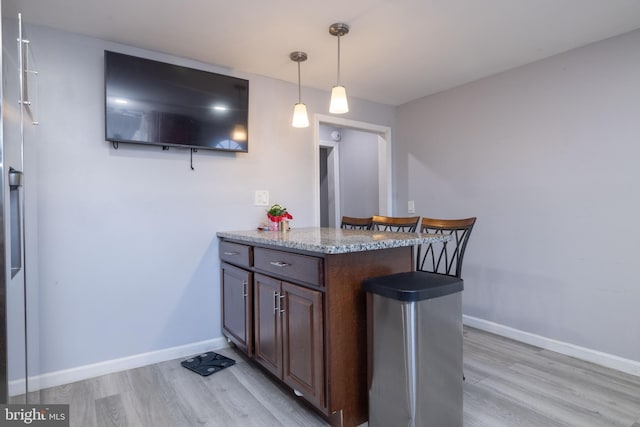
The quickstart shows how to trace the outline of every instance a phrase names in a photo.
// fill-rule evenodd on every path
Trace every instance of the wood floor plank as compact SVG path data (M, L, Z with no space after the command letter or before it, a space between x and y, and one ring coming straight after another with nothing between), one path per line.
M45 403L70 403L70 427L99 427L114 426L137 427L225 427L302 426L323 427L329 425L289 390L232 348L216 351L236 360L237 364L205 378L180 366L178 359L39 391L39 401ZM464 427L617 427L640 427L640 378L470 328L464 327L464 408ZM12 397L12 401L24 401L24 395Z
M175 392L171 385L164 381L159 373L157 364L135 369L128 371L133 391L132 397L134 400L134 404L136 415L145 425L163 427L178 427L189 426L190 422L183 416L182 412L174 410L175 398Z
M545 414L531 408L527 403L508 398L501 393L479 384L466 383L462 386L464 391L463 400L463 421L465 427L537 427L541 426L554 427L565 427L574 425L550 418Z
M469 328L464 328L463 353L463 366L466 380L470 382L476 382L491 375L491 372L497 369L503 369L521 360L534 357L541 349L521 343L517 343L511 340L481 331Z
M607 418L602 412L602 406L594 406L564 398L559 392L552 387L546 387L537 383L534 378L514 370L510 373L501 373L481 381L482 388L495 392L501 399L515 402L526 405L534 410L543 414L550 418L570 425L611 427L616 426L628 426L628 423L621 424L612 418Z
M130 379L126 371L122 371L87 379L86 381L95 400L106 397L112 396L123 392L123 390L130 390L131 388Z
M604 381L604 384L615 383L617 388L624 388L630 393L637 393L638 387L640 387L640 376L634 376L628 374L571 357L566 356L547 350L543 350L540 354L550 361L555 361L558 365L575 372L580 372L585 375L593 378L597 381Z
M591 375L582 375L576 376L565 367L555 370L551 370L547 367L545 368L528 366L523 364L516 364L511 367L516 375L525 376L524 385L531 390L539 390L559 400L586 408L590 408L608 421L618 425L627 426L636 419L640 410L640 395L630 394L615 388L612 380L602 382L602 378L597 379Z
M190 414L190 419L195 425L210 426L232 426L235 422L233 417L224 407L220 402L217 396L213 394L203 381L199 375L187 370L174 361L161 363L161 368L167 381L174 387L179 400L177 404L183 412Z
M220 403L231 416L234 421L233 426L246 426L281 425L271 412L260 403L246 387L237 380L233 373L234 366L217 373L208 377L203 377L202 380L213 395L215 395Z
M97 425L99 427L127 427L131 425L127 421L126 411L123 405L121 395L117 394L111 396L103 397L95 400L95 406Z
M256 369L245 362L246 363L239 363L236 368L230 371L245 388L250 391L255 398L267 409L271 412L278 421L284 426L307 426L311 427L316 426L320 427L329 425L323 419L313 412L307 410L296 397L292 398L290 390L284 390L268 379L266 374Z
M96 427L95 402L92 396L89 385L87 381L81 381L64 385L51 389L41 390L41 403L62 404L69 404L69 415L70 423L75 426L92 427Z
M633 394L625 393L615 386L616 379L623 379L618 372L614 374L605 368L592 369L584 362L580 363L580 368L572 368L572 359L565 356L559 357L554 352L552 358L546 357L550 352L535 350L526 355L519 353L513 358L514 362L506 370L494 365L482 365L483 373L487 378L480 381L483 387L496 389L505 394L504 398L519 399L553 418L569 423L573 422L593 426L628 426L637 416L636 412L640 406L638 387L632 388ZM484 349L482 358L467 354L466 358L472 367L492 351ZM492 337L487 337L487 344L495 345L496 339ZM634 384L635 380L626 379L625 384ZM500 352L510 352L506 347L501 347ZM470 339L469 348L473 348L473 339Z
M145 425L139 418L137 409L138 401L135 396L134 388L131 383L131 376L129 371L124 371L87 379L89 393L87 399L94 399L96 407L96 413L98 413L101 399L109 398L115 395L119 395L119 402L125 415L125 420L124 424L132 427ZM97 423L100 424L100 416L96 415Z
M484 388L495 387L502 392L510 391L497 400L511 399L519 394L508 388L518 384L529 393L536 392L538 400L529 395L525 402L531 407L570 425L585 425L630 426L630 420L635 419L640 408L638 378L551 352L539 349L469 328L465 328L465 374ZM465 405L473 401L465 394ZM497 385L493 384L499 378L506 382ZM514 372L510 378L508 372Z

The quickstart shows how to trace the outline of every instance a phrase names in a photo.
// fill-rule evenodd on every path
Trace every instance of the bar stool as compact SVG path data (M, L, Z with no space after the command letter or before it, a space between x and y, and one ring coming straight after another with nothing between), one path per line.
M426 282L437 285L463 283L461 276L463 258L471 232L476 221L476 217L462 219L439 219L423 218L421 222L420 233L447 235L453 236L449 242L429 243L418 247L416 271L398 273L370 278L365 280L366 287L372 284L378 286L382 284L389 284L396 288L398 283L404 282L408 288ZM374 215L374 225L376 219Z
M368 230L371 228L372 217L365 218L361 218L353 217L343 216L341 222L341 229L349 229Z
M430 272L436 274L444 274L461 280L461 274L463 259L468 240L476 220L476 217L462 219L439 219L423 218L421 222L420 233L451 235L453 240L440 245L433 243L418 247L417 261L418 263L416 269L421 272Z
M373 216L371 230L403 232L415 232L420 218L419 216L411 217L402 217L380 216Z

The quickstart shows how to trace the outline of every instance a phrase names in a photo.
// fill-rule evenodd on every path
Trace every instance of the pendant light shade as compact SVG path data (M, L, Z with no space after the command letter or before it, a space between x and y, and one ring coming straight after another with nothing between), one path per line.
M290 59L298 64L298 102L294 106L294 112L292 122L292 126L296 128L305 128L309 126L309 123L306 105L301 102L301 84L300 63L307 59L307 54L304 52L297 51L290 53Z
M329 112L333 114L341 114L349 112L346 90L345 87L341 84L340 73L340 37L349 33L349 25L342 23L334 23L329 28L330 34L337 37L338 41L337 60L337 83L332 89Z
M292 126L296 128L305 128L309 126L309 122L308 117L306 105L303 103L296 103L294 106L294 112L292 122Z
M331 93L330 110L329 108L330 113L337 114L341 114L345 113L349 111L346 90L344 86L334 86Z

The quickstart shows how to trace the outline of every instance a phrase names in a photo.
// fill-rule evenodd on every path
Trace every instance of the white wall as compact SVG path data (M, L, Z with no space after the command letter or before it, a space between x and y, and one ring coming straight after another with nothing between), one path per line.
M640 203L638 185L640 181L640 30L405 104L397 109L395 164L396 206L406 206L407 199L415 199L417 214L434 217L478 217L465 260L464 314L522 331L640 362L640 337L638 258Z
M313 128L295 129L289 125L297 91L296 85L161 54L27 24L26 29L34 49L39 75L40 125L31 141L27 168L33 171L28 208L38 214L27 225L33 232L29 252L37 262L37 275L31 277L31 285L38 288L41 373L49 373L213 339L221 337L219 270L216 230L251 229L264 219L265 207L253 207L253 190L270 189L270 201L285 204L293 214L296 228L313 224ZM194 156L195 172L189 169L189 151L122 144L116 151L104 140L103 49L112 50L250 79L249 154L235 154L200 150ZM394 125L394 108L353 98L348 118L389 126ZM304 100L311 113L326 113L330 93L304 88ZM4 20L4 57L15 56L16 22ZM10 67L4 71L10 76L17 71Z

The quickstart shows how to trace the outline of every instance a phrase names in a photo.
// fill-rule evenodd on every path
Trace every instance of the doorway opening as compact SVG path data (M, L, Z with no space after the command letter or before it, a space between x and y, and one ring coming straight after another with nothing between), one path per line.
M391 131L389 127L334 117L316 114L314 118L314 151L315 155L314 192L315 197L314 222L315 226L332 227L339 227L342 215L355 216L390 215L392 210L391 193Z

